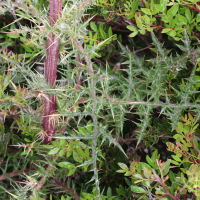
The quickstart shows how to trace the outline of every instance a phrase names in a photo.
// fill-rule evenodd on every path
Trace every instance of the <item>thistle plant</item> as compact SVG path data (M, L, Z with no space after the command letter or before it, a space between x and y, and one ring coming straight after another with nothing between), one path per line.
M47 198L64 199L116 199L120 200L126 197L132 199L135 192L128 179L126 189L123 188L123 181L111 188L110 185L118 183L121 176L113 181L113 177L109 180L109 173L117 170L116 165L119 161L128 163L133 158L126 155L124 146L119 144L125 130L128 116L134 113L138 118L133 122L137 129L135 138L131 138L134 143L136 151L151 135L152 116L157 109L160 116L168 122L172 133L184 112L192 112L196 116L195 123L199 120L199 110L198 72L197 68L199 55L198 46L192 47L188 32L184 31L182 40L176 45L180 54L172 52L159 42L153 30L149 34L152 43L150 48L150 43L145 39L150 55L148 60L138 57L135 50L123 45L119 37L113 34L113 30L106 24L96 24L90 21L97 19L93 16L89 16L90 11L95 8L93 3L89 1L52 1L48 2L31 0L18 2L6 1L0 2L0 11L3 15L8 12L13 13L16 18L14 22L19 24L7 30L5 26L2 32L12 39L20 39L20 46L24 52L19 54L10 51L5 47L1 52L2 68L5 72L0 75L1 90L0 94L1 122L0 126L2 133L0 142L2 146L0 153L2 174L0 180L5 181L0 184L4 199L8 198L7 193L16 199L43 199ZM109 46L119 52L120 62L116 63L109 62L109 56L106 57L106 63L98 58L103 57L106 50L110 51ZM35 65L38 57L41 62L45 57L45 73L43 74L35 70ZM169 170L162 175L160 169L163 163L153 163L158 166L158 172L153 174L161 185L164 177ZM131 14L131 10L127 7L125 11ZM143 186L148 189L151 184L147 184ZM11 158L16 165L9 163ZM123 138L122 140L125 144L130 145ZM161 139L167 135L161 134ZM170 194L164 188L166 195ZM12 121L5 121L11 117ZM5 124L9 123L9 129ZM194 161L200 159L195 157ZM117 44L115 49L113 44Z

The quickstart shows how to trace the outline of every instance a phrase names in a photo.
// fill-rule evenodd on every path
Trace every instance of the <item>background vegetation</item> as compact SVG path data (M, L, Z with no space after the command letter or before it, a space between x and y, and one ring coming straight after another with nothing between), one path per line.
M0 139L0 199L37 200L51 199L72 200L114 200L155 199L165 200L170 199L179 200L200 199L200 159L199 155L200 147L199 125L200 111L199 96L200 78L199 42L200 22L200 2L191 0L184 1L156 0L121 0L98 1L34 0L7 1L1 0L0 5Z

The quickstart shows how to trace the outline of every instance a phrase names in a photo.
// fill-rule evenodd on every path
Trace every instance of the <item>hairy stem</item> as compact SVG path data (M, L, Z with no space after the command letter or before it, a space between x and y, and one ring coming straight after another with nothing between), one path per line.
M53 86L56 79L57 66L59 51L59 41L57 37L57 36L52 33L50 33L47 45L47 56L45 66L45 74L47 82L50 86ZM43 122L43 127L47 134L44 140L45 145L46 144L50 142L55 131L55 127L53 122L49 120L49 115L56 111L56 97L52 95L49 95L49 99L47 100L46 98L45 102L45 106ZM53 26L57 20L59 14L61 17L62 5L62 0L50 0L50 25Z
M93 167L94 175L96 188L97 190L97 195L96 195L98 200L101 200L100 193L99 185L98 172L96 160L97 160L97 148L96 150L97 142L97 132L98 134L97 126L97 122L95 113L96 107L96 96L95 85L95 81L93 77L91 78L92 94L93 104L92 113L92 117L94 125L94 133L92 141L92 149ZM91 64L90 59L87 54L84 54L85 59L89 69L91 76L94 74L93 68ZM75 38L73 38L73 40L78 48L83 54L84 50L82 46L81 46Z
M40 191L44 184L45 186L46 183L46 179L47 181L48 175L49 177L52 172L52 168L53 170L52 165L48 165L47 169L46 170L47 173L43 176L35 188L37 191Z

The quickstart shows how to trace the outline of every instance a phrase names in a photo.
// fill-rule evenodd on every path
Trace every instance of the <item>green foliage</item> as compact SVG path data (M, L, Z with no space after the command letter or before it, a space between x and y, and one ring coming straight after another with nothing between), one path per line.
M0 39L2 40L0 54L1 63L0 82L0 174L0 192L2 200L11 198L39 200L44 199L118 200L129 199L149 199L161 197L171 199L175 196L182 199L184 195L199 197L199 155L200 145L198 141L200 108L199 103L199 91L200 69L198 36L199 26L199 14L192 11L200 6L195 2L146 1L131 0L127 1L112 0L108 1L99 0L95 2L83 1L63 1L63 10L54 27L50 26L48 16L49 1L41 0L20 1L18 3L10 1L0 3L1 18L5 16L10 20L9 14L14 16L9 25L0 21L1 31ZM48 34L53 34L60 41L57 79L53 87L47 84L44 74L37 70L37 63L45 62ZM45 101L49 100L48 95L56 95L57 103L57 110L48 117L55 127L55 134L52 141L48 144L43 144L46 133L43 129L42 123ZM164 158L162 152L163 145L169 149ZM125 173L125 178L119 173Z
M122 163L118 163L121 169L117 171L120 173L126 173L123 175L132 177L132 185L130 187L132 191L136 193L143 194L142 198L156 195L160 195L159 199L164 196L173 199L180 199L180 197L184 195L188 195L192 193L198 198L200 195L199 191L200 185L199 178L200 170L199 161L199 156L200 145L196 139L194 138L193 134L198 126L196 123L196 117L193 118L189 112L188 116L182 117L182 122L178 122L176 130L178 132L173 137L175 140L175 144L171 142L166 142L169 151L176 153L171 155L172 158L164 162L160 160L157 150L153 153L151 159L147 154L146 161L148 163L138 162L134 160L133 161L130 166L130 170L126 165ZM175 173L175 168L180 168L181 172ZM152 184L155 187L151 187Z
M136 1L138 0L122 1L120 2L116 0L111 2L107 1L96 1L97 5L103 6L106 9L111 10L117 14L117 15L121 15L127 17L126 21L129 25L126 27L133 32L130 35L130 37L135 37L139 33L144 35L147 32L145 31L152 32L157 28L168 35L170 40L178 41L184 38L184 33L186 29L187 33L192 40L198 40L198 37L196 33L199 29L199 23L200 19L199 16L198 3L193 4L196 6L189 5L192 3L190 2L180 2L182 1L175 2L167 0L162 0L158 1L152 0L150 2L146 1ZM136 28L133 23L134 19L136 22ZM117 10L115 4L120 5ZM198 11L198 12L193 12L193 9Z

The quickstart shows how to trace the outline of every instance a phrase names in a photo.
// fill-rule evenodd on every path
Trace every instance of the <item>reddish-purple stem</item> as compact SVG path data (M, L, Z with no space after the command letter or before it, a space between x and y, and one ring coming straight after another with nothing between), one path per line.
M57 180L56 179L56 183L57 185L62 187L63 188L67 189L67 191L71 194L73 194L75 199L78 200L80 200L78 196L74 191L73 193L73 190L61 182Z
M194 145L193 140L192 142L192 146L196 156L198 158L198 153L197 153L195 148ZM200 165L200 159L198 159L198 162Z
M31 171L31 170L35 170L35 167L31 167L30 169L21 170L12 172L5 175L0 176L0 181L1 181L9 177L12 177L17 176L22 173L27 173Z
M45 66L45 72L47 83L51 86L53 86L56 79L57 66L59 51L59 40L57 40L57 36L50 32L49 37L47 44L47 56ZM43 127L47 134L44 140L45 144L49 143L52 139L52 135L54 134L55 130L54 123L51 121L49 121L49 115L56 111L56 97L52 95L49 95L49 99L47 100L46 98L45 102L45 106L43 122ZM59 14L61 17L62 5L62 0L50 0L50 25L53 26L57 20Z

